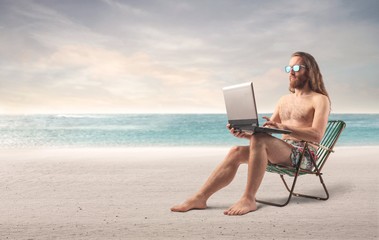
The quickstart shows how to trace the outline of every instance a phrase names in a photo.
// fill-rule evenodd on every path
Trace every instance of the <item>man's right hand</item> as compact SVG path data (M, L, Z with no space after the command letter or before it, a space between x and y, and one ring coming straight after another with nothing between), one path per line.
M246 133L241 131L235 130L237 129L232 128L230 124L227 124L226 126L231 134L236 137L238 138L242 138L249 139L251 138L251 134Z

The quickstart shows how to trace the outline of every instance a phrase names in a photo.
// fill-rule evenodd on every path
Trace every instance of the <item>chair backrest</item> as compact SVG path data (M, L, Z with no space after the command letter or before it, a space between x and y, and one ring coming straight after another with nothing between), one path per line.
M323 141L319 144L327 148L320 147L317 152L317 165L320 171L323 167L330 153L332 152L335 145L340 135L344 128L345 128L346 124L344 121L340 120L329 120L327 126L325 133L322 140Z

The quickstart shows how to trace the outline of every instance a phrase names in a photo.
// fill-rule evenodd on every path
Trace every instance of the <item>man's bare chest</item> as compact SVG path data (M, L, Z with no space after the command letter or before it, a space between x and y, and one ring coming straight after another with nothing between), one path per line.
M306 102L300 103L302 102L287 102L280 107L280 118L284 121L294 120L298 122L311 122L314 116L314 108L311 103Z

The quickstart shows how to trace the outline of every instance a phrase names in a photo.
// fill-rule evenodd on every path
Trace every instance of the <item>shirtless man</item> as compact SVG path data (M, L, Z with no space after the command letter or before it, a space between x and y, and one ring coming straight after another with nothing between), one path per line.
M243 133L234 132L234 129L230 129L231 134L239 138L245 138L250 141L250 146L237 146L232 148L224 160L213 172L201 188L191 197L181 204L171 208L171 211L178 212L184 212L193 209L205 209L208 198L216 192L231 183L240 165L244 163L248 164L248 171L246 188L240 200L238 201L228 209L224 211L224 215L242 215L248 213L257 209L255 198L259 187L262 181L268 161L274 164L282 164L293 166L299 161L299 154L303 145L300 140L316 142L320 142L323 136L327 123L330 110L330 102L328 94L324 86L323 80L317 63L314 58L310 54L302 52L295 52L291 57L289 64L285 69L289 76L289 86L290 94L283 96L279 101L271 118L263 117L267 120L263 125L292 131L291 135L283 135L282 139L277 138L265 133L258 133L250 135ZM306 156L305 163L302 167L308 169L312 168L312 164ZM312 152L318 151L312 145Z

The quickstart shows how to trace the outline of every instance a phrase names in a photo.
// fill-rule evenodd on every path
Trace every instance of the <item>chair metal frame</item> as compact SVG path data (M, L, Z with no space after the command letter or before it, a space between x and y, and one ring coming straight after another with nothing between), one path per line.
M322 177L321 171L325 163L329 156L334 151L333 149L340 135L346 126L345 122L341 120L329 120L324 136L322 140L319 144L312 142L308 142L304 141L304 149L300 157L301 161L299 161L295 167L279 165L275 164L269 164L265 171L279 174L285 186L289 193L287 200L283 203L278 203L260 200L256 198L256 201L260 203L279 207L283 207L287 205L290 201L293 196L302 197L320 200L329 200L329 193ZM294 192L295 187L298 177L302 175L306 175L311 174L318 176L325 193L325 196L319 196L307 195ZM300 169L301 163L304 159L305 152L309 151L308 144L316 145L319 147L316 154L316 158L315 160L312 154L309 154L313 163L314 169L310 170ZM291 188L287 183L284 178L284 175L294 177ZM316 165L316 160L318 160Z

